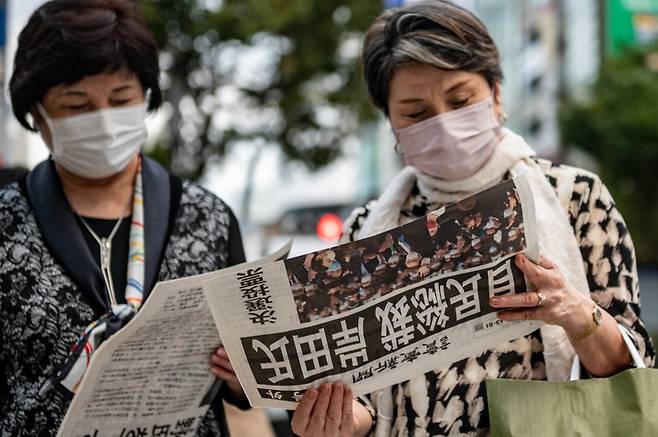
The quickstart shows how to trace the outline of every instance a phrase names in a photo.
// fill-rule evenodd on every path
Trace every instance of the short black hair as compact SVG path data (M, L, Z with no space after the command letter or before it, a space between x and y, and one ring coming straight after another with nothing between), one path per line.
M42 100L48 89L61 84L72 84L86 77L102 73L112 73L124 68L135 74L145 91L150 90L149 110L155 110L162 105L162 94L159 82L158 48L144 20L131 0L50 0L34 12L18 37L18 45L14 60L14 68L9 87L14 115L26 129L35 130L25 118L35 105Z

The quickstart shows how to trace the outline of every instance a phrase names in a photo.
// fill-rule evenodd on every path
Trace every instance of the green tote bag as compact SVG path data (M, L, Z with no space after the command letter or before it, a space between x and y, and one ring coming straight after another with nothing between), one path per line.
M633 358L636 368L627 370L609 378L579 380L580 366L578 359L573 362L571 382L558 382L498 379L486 380L492 437L526 436L531 437L560 437L564 436L593 437L619 436L624 437L658 437L658 369L646 369L643 361L625 329L618 326Z

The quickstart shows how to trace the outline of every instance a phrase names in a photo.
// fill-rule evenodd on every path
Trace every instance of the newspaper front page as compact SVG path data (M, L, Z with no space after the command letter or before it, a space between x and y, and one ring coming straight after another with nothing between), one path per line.
M138 314L123 328L103 343L93 355L85 376L73 399L57 435L61 437L138 437L165 436L172 437L193 436L222 384L210 371L210 356L222 344L201 286L202 281L225 274L229 275L286 257L290 248L289 244L272 255L256 262L248 263L201 275L158 283L154 288Z
M306 389L327 381L339 381L352 387L355 395L369 393L487 350L498 344L530 333L540 327L541 321L502 322L488 303L490 297L527 291L524 274L514 265L514 255L523 252L535 262L539 257L532 195L526 178L521 175L434 212L420 219L371 237L287 260L257 265L204 281L203 286L218 330L242 385L252 406L294 409Z

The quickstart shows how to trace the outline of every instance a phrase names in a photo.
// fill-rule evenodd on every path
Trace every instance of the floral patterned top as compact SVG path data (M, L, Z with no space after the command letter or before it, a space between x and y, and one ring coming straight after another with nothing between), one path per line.
M70 347L86 326L100 315L88 292L75 281L46 242L42 230L45 225L36 219L33 206L25 184L13 183L0 190L0 409L0 436L55 436L70 401L70 393L58 388L40 395L39 390L45 379L57 369L66 357ZM163 240L160 261L155 263L153 282L178 278L211 271L244 261L241 239L235 218L230 210L220 199L198 186L172 177L178 181L178 198L171 201L173 214L167 229L166 212L160 212L165 218L164 228L168 234ZM197 436L225 436L227 430L219 397L202 422Z
M634 249L630 234L607 188L595 174L573 167L553 164L547 160L535 159L556 192L571 192L567 214L581 251L592 299L622 324L630 329L635 343L647 366L654 366L655 353L651 338L640 318L640 297ZM546 375L541 334L539 330L527 336L502 344L479 355L456 362L448 368L427 372L424 393L411 392L409 384L405 382L391 387L395 406L394 410L392 436L489 435L489 423L485 378L500 378L546 380ZM401 220L409 222L443 206L431 203L415 184L401 211ZM372 202L355 210L346 222L343 239L351 241L359 238L359 232L372 207ZM365 398L362 402L368 406L369 402Z

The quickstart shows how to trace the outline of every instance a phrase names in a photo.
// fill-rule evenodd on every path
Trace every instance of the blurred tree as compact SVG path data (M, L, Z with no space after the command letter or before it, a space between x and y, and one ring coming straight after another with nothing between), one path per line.
M591 98L585 103L568 102L562 107L560 119L563 145L579 147L598 161L601 176L610 189L633 235L639 262L658 265L658 204L656 195L658 164L658 51L654 49L629 48L622 55L607 60L603 63L600 74L592 90Z
M195 180L202 175L209 160L223 155L229 148L247 143L255 146L254 159L263 145L278 144L287 158L303 162L314 170L326 165L339 154L342 140L354 133L361 124L375 116L365 96L357 64L363 32L381 9L381 2L354 0L137 0L140 7L161 48L161 64L167 105L164 109L171 119L152 154L176 173Z

